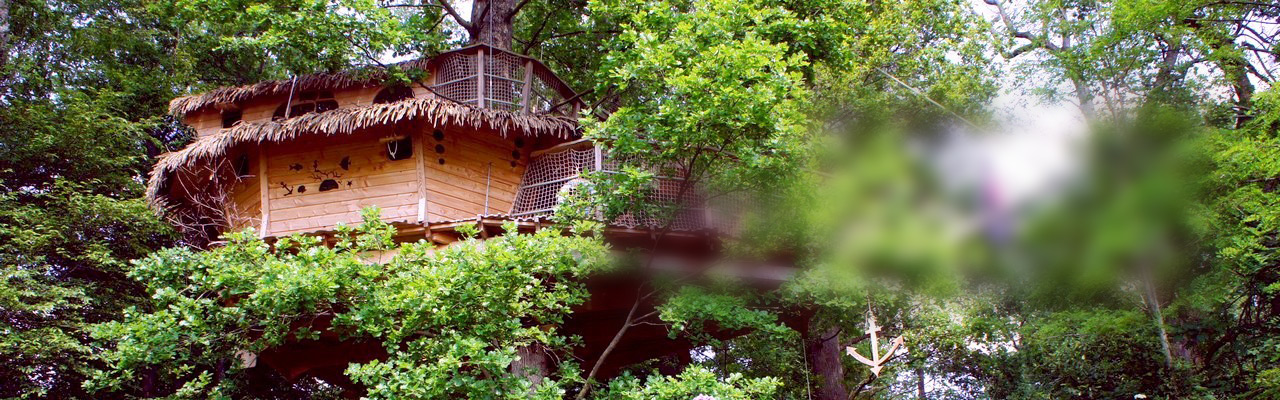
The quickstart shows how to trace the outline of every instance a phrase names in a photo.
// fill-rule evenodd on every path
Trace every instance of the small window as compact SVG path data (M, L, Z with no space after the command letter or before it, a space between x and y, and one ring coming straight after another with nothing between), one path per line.
M391 140L386 143L387 149L387 155L389 159L394 161L407 159L413 156L413 147L411 139L408 135L404 137Z
M250 162L249 158L247 154L242 154L236 158L235 169L237 177L243 178L250 176Z
M331 92L323 91L321 92L304 92L294 98L292 102L287 101L279 106L273 115L273 120L277 120L286 119L286 112L290 118L313 112L322 112L337 109L338 105Z
M241 110L226 110L221 113L222 121L222 128L230 128L234 126L238 123L242 121L243 114Z
M407 99L413 98L414 94L411 88L403 86L391 86L383 89L376 94L373 101L373 104L378 104L391 103Z

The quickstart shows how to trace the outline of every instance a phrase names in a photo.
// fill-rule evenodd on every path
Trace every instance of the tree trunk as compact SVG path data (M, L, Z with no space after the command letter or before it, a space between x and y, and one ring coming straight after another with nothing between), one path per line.
M550 359L547 355L545 347L537 343L525 346L517 350L517 354L518 358L512 362L511 367L512 373L517 376L529 380L535 389L551 372L552 363Z
M1078 73L1070 73L1070 79L1072 82L1077 100L1082 113L1088 121L1096 120L1095 96L1082 74Z
M9 0L0 0L0 74L6 68L8 59L9 51L8 45L10 33L9 12L10 5ZM2 82L7 78L7 74L0 75L0 82Z
M915 369L917 380L917 395L920 400L925 400L926 398L925 376L923 367L918 365Z
M484 44L510 51L513 39L513 21L517 3L516 0L475 0L472 7L471 19L474 29L471 33L471 44Z
M806 337L805 342L806 351L812 373L820 378L817 384L816 398L822 400L847 400L849 396L848 391L844 383L844 372L841 358L845 350L840 342L839 328L831 328L812 337Z
M1249 78L1249 63L1244 58L1234 37L1226 36L1213 29L1207 29L1199 20L1193 19L1183 20L1210 49L1216 64L1222 71L1225 77L1231 85L1236 97L1236 109L1235 128L1240 128L1250 119L1248 114L1252 107L1252 99L1255 89Z

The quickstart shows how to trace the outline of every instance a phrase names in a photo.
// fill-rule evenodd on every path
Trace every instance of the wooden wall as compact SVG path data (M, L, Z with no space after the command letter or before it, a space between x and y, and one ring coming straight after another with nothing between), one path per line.
M509 213L532 146L528 139L503 138L494 132L452 128L414 127L407 125L340 137L310 137L288 142L232 151L227 154L232 160L247 152L250 158L250 173L233 185L228 213L234 228L260 227L263 214L268 219L267 235L278 236L295 233L332 230L338 223L360 223L360 210L369 206L380 206L384 220L394 222L434 222L473 218L479 214ZM285 95L252 100L242 106L243 122L269 121ZM379 139L399 135L413 135L415 156L406 160L392 161L387 158L385 143ZM186 116L186 122L202 136L222 130L220 110L209 109ZM370 104L381 87L345 89L334 93L340 108ZM261 209L263 186L268 209L265 214ZM415 87L416 96L428 96L424 89ZM260 179L265 164L266 185ZM435 131L441 131L443 138L437 139ZM259 158L264 151L266 155L265 163Z
M428 217L433 221L473 218L480 214L505 213L510 211L529 153L527 143L517 149L515 140L503 138L494 133L459 129L443 129L443 140L436 140L434 129L428 129L423 136L427 139L423 146L426 150L427 204ZM488 210L485 209L486 192L488 196ZM514 157L516 151L520 157Z
M381 207L383 220L410 222L417 221L419 192L416 158L393 161L387 157L385 144L379 141L380 135L365 134L342 137L314 137L283 144L271 144L267 150L267 188L269 231L270 235L282 235L300 232L331 229L338 223L356 224L361 221L360 211L365 207L376 206Z
M400 133L391 130L340 137L310 137L286 143L269 144L264 148L246 150L250 159L250 175L243 177L233 186L229 210L236 229L251 226L259 227L261 222L261 165L257 158L265 151L268 235L279 236L297 233L332 230L339 223L356 224L361 221L360 210L370 206L381 207L384 221L409 223L434 222L473 218L480 214L509 213L529 154L528 146L516 147L516 141L488 132L440 128L443 138L438 141L433 133L438 129L428 127L420 131L403 130L415 141L413 158L395 161L389 160L384 138ZM241 154L234 151L228 154L234 159Z

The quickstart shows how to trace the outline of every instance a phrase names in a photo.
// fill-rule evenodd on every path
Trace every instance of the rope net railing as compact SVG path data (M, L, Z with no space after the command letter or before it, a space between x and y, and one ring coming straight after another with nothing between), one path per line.
M435 82L430 88L436 93L450 100L465 104L505 111L576 116L577 110L581 105L574 92L552 72L534 59L504 50L485 46L443 54L437 57L434 73Z
M591 172L618 173L628 161L611 158L607 151L598 146L584 149L569 149L541 155L533 159L525 170L510 213L512 217L545 216L553 214L558 206L587 181L586 175ZM685 185L681 179L659 176L651 181L651 186L644 196L645 207L614 217L608 225L629 228L660 229L670 224L671 230L688 231L729 228L721 218L709 218L709 215L722 215L722 213L709 213L706 207L708 200L698 188Z

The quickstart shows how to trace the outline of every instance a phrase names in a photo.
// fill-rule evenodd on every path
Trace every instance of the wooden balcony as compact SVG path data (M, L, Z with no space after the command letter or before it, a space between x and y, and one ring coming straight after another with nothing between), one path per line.
M475 45L439 55L431 61L433 74L431 88L436 94L450 100L479 107L512 112L561 115L575 117L583 106L579 93L575 92L540 61L536 59L486 45Z

